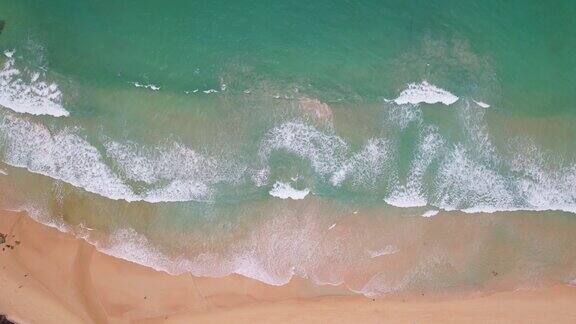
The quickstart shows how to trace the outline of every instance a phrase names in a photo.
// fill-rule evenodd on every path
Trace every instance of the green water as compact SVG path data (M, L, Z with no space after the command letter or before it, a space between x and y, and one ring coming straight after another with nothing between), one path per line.
M396 278L377 284L383 270L379 257L360 260L367 270L344 280L341 276L369 244L406 248L413 242L424 242L428 230L444 249L442 257L457 258L450 248L459 241L441 241L446 232L427 222L438 217L441 224L456 222L475 233L468 253L483 261L507 267L522 283L529 282L518 263L544 268L533 280L570 281L574 265L559 265L534 251L537 247L518 243L512 255L523 262L500 264L490 249L475 255L473 244L487 240L497 248L523 237L509 228L517 221L530 229L531 236L547 240L536 224L548 216L551 228L576 229L571 218L576 211L576 4L572 1L400 1L225 1L214 3L187 1L141 1L1 0L0 17L6 24L0 35L0 87L0 154L6 174L0 185L7 188L5 207L25 209L46 223L94 228L91 238L110 253L173 272L220 275L237 272L271 283L285 282L287 268L319 282L347 281L356 290L384 291ZM364 217L347 225L352 238L365 233L371 243L338 248L342 255L309 250L333 224L357 211ZM446 286L483 284L490 279L466 270L453 283L440 268L432 268L430 282ZM379 231L393 233L395 228L416 233L411 241L380 242ZM427 88L418 104L397 104L411 84ZM551 260L571 257L558 246L574 243L566 235L550 245L558 250ZM278 183L290 185L292 198L304 194L304 199L280 199L275 189ZM65 118L40 113L53 103L70 114ZM271 241L262 238L259 252L248 252L266 229L275 232ZM435 249L422 251L421 261L440 257ZM117 240L137 242L124 250L113 250ZM45 86L51 84L58 98L47 102ZM405 264L390 272L407 274L414 269ZM306 263L315 252L322 256L316 266ZM470 223L462 219L462 211L479 218ZM262 265L272 258L281 260L272 269ZM440 216L420 218L426 211L440 211ZM155 257L141 259L133 252L140 250ZM508 211L532 211L527 219ZM334 274L324 271L336 259ZM337 236L326 241L338 246ZM487 226L481 219L495 220ZM476 233L476 225L487 232Z
M63 74L89 87L122 87L127 82L151 80L171 92L179 93L197 88L219 88L219 78L231 79L230 89L241 91L262 79L283 85L311 86L310 91L317 92L322 99L344 98L371 101L393 96L405 83L425 79L461 94L487 96L483 99L511 112L541 115L574 113L576 29L574 19L576 5L570 1L560 1L550 5L537 1L489 1L473 2L451 1L403 1L361 2L335 1L315 2L287 1L255 4L241 1L224 1L217 3L178 1L166 4L155 1L100 1L95 3L78 1L2 1L2 14L7 24L1 40L4 48L25 46L28 41L42 47L46 62L54 72ZM84 103L74 111L84 115L86 109L99 109Z

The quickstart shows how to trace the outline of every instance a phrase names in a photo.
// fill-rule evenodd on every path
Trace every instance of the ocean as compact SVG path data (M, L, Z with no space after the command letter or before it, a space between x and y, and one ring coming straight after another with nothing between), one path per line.
M370 297L397 292L491 290L505 286L519 288L555 283L576 283L576 1L359 1L223 1L216 3L193 1L143 1L1 0L0 45L0 184L3 208L26 211L37 220L72 233L96 245L101 251L173 274L189 272L199 276L224 276L235 272L274 285L286 284L294 275L320 284L341 284Z

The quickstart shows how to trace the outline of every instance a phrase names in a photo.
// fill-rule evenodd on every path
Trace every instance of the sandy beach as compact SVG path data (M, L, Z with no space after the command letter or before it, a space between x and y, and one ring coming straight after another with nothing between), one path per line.
M576 323L576 72L576 0L542 1L335 1L331 0L237 1L0 0L0 324L142 323Z
M239 276L230 276L223 278L197 278L190 275L174 276L100 253L91 245L70 235L36 222L23 213L3 211L0 220L0 232L6 235L0 255L0 311L16 322L29 323L218 323L226 322L245 323L263 322L288 323L349 323L354 322L377 323L513 323L574 323L576 319L576 288L558 286L537 291L501 292L483 296L431 298L426 296L402 297L394 296L375 300L352 294L342 287L317 287L304 280L294 280L288 285L277 287Z

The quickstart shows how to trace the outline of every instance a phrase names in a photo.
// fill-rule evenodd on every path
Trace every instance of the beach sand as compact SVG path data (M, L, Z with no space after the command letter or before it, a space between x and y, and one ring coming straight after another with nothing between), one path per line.
M2 211L0 217L0 232L6 234L6 242L0 245L0 311L16 322L29 323L245 323L249 322L290 323L506 323L576 323L576 287L557 286L536 291L499 292L488 295L463 297L395 296L375 300L353 294L341 287L315 286L303 279L294 280L285 286L271 286L240 276L230 276L222 278L199 278L188 275L174 276L100 253L89 243L36 222L23 213Z

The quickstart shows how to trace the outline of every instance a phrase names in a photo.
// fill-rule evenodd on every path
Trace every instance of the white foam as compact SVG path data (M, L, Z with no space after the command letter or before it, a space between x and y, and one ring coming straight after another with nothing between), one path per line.
M124 177L131 180L146 182L148 190L142 195L142 199L149 202L172 201L194 201L210 199L211 194L210 185L222 182L234 182L242 175L242 168L228 165L214 158L205 156L187 147L177 143L173 143L162 146L152 147L145 147L132 143L122 143L110 141L105 143L107 156L113 159Z
M468 213L490 213L506 211L539 211L552 210L576 213L576 165L571 161L559 162L563 160L556 155L546 156L533 145L524 143L515 143L512 150L515 160L504 160L515 176L505 177L489 167L490 160L472 160L467 152L462 146L458 146L445 158L435 182L433 205L446 210L458 210Z
M459 119L462 125L462 128L467 136L466 140L463 144L471 150L475 155L479 157L485 162L489 161L493 163L499 161L498 156L494 146L491 141L489 130L484 119L486 112L483 108L482 110L471 108L467 103L458 110Z
M371 185L377 180L379 175L382 175L389 166L389 162L391 158L390 143L383 139L369 139L362 149L340 164L337 170L332 173L330 180L333 186L341 186L346 179L350 178L355 185L363 185L361 184Z
M100 252L125 260L137 263L154 269L158 271L164 271L171 274L177 275L185 272L191 268L190 261L181 259L176 259L170 258L157 249L144 235L140 234L131 228L124 228L116 230L105 242L95 241L89 242L95 245Z
M162 202L192 201L204 201L208 200L211 194L210 188L203 182L191 180L185 181L178 179L172 181L167 185L159 188L150 190L142 199L145 201L153 203Z
M260 187L266 184L269 176L270 172L269 168L266 167L259 170L252 170L251 177L254 184L258 187Z
M4 170L0 169L0 175L8 175L8 173Z
M202 91L203 93L208 94L216 93L219 91L215 89L209 89L207 90Z
M417 148L417 152L411 164L410 172L407 181L405 185L397 185L389 196L384 200L389 204L398 207L406 208L407 207L422 207L427 205L428 201L424 194L423 185L423 178L429 166L439 153L440 149L446 144L443 138L438 134L438 130L434 127L428 127L424 130Z
M138 88L143 88L148 89L154 91L159 91L161 88L158 86L154 84L142 84L137 82L133 82L134 86Z
M401 192L397 192L386 198L383 200L388 204L397 207L403 208L414 207L419 207L426 206L427 202L426 198L422 197L419 193L413 192L403 191L399 191Z
M5 50L3 54L6 56L4 57L11 58L12 58L15 52L15 50Z
M51 131L48 127L7 111L1 113L0 136L7 164L26 168L32 172L43 174L106 197L131 201L142 200L151 202L172 201L206 201L212 199L214 184L238 182L243 174L251 176L257 186L266 185L270 171L268 159L275 151L287 152L308 160L316 173L323 176L335 186L340 186L348 180L353 185L369 186L376 184L382 188L382 181L391 181L394 187L387 191L386 202L397 207L419 207L428 205L447 210L461 210L465 212L488 212L522 210L559 210L576 212L576 164L571 160L558 164L549 164L561 158L554 155L543 157L535 147L511 154L517 158L511 163L497 158L482 117L488 111L462 106L459 110L465 140L448 148L435 127L423 129L405 184L400 181L396 172L391 141L384 139L369 139L359 152L350 156L347 143L330 129L322 131L315 127L298 122L284 123L267 132L261 143L259 152L262 164L248 170L221 162L227 159L210 157L178 144L173 144L146 148L135 144L110 142L104 143L106 150L105 157L76 130ZM438 174L428 174L430 165L437 166L432 161L439 161ZM138 194L128 185L137 182ZM280 194L294 200L292 192ZM42 76L31 74L31 80L39 80ZM113 170L104 161L113 161ZM308 189L298 190L288 187L301 194ZM514 172L505 173L508 167Z
M281 286L287 284L291 280L294 275L295 270L294 267L287 268L284 272L278 273L269 269L271 265L266 265L262 264L262 261L254 252L250 251L235 257L234 264L235 267L233 272L268 284L270 285Z
M550 154L545 154L539 150L531 143L527 143L523 145L523 152L516 155L514 160L510 161L510 167L520 175L514 182L518 189L522 198L527 206L535 210L561 210L576 213L576 168L576 164L572 161L563 161L560 157ZM517 148L522 144L516 143Z
M399 276L391 276L388 270L381 271L372 276L360 289L356 288L351 290L362 294L370 298L379 297L389 294L402 291L409 289L414 288L414 283L420 283L424 280L428 280L433 279L433 274L438 272L438 267L442 265L450 264L451 260L435 253L422 258L417 262L413 263L406 271Z
M95 240L92 235L95 230L86 226L82 222L77 226L71 226L65 222L60 218L51 217L49 212L30 205L24 205L12 210L18 212L25 211L34 220L61 232L74 234L77 237L95 246L97 250L108 255L142 265L159 271L163 271L173 275L179 275L186 272L193 272L194 275L214 276L214 273L198 272L194 272L195 268L193 262L187 259L170 257L162 252L144 235L129 227L116 230L105 240ZM232 272L222 272L221 276L230 274Z
M67 129L52 134L46 126L17 117L8 115L0 118L0 137L4 145L4 162L12 166L25 168L32 172L44 175L67 182L77 187L81 187L90 192L114 199L124 199L130 201L137 199L130 188L125 185L109 168L104 162L98 150L82 137Z
M68 116L69 112L62 106L62 94L57 84L48 82L38 71L29 71L25 69L18 69L12 52L4 52L4 55L8 58L0 71L0 105L19 113L25 113L35 115L49 115L57 117Z
M346 158L348 154L348 145L345 141L329 132L323 132L312 126L297 122L288 122L276 127L267 133L261 144L259 153L263 163L267 163L269 156L275 151L283 151L294 154L308 160L316 173L325 176L330 176L329 180L335 186L340 186L346 179L350 178L354 184L362 185L362 183L373 185L379 176L389 167L388 163L391 157L389 146L389 142L383 139L369 139L362 149L350 157Z
M399 250L396 246L392 245L386 245L384 248L376 250L367 250L367 254L371 257L369 258L374 258L382 256L394 254L398 252Z
M495 208L502 209L514 208L514 195L504 177L487 166L473 160L468 156L468 152L461 146L457 145L451 153L446 156L441 166L436 180L435 191L435 201L434 205L445 210L466 209L466 208L487 209Z
M429 210L427 211L420 216L425 217L427 218L432 217L438 214L439 212L439 210Z
M175 179L196 179L196 180L213 178L219 166L218 160L205 156L192 149L175 142L157 146L147 147L131 142L122 143L114 141L109 141L105 143L107 156L114 159L125 176L132 180L145 182L151 184L158 182L163 182Z
M389 105L386 110L387 116L386 114L387 120L393 125L391 126L397 127L401 130L405 129L409 125L414 122L422 123L422 111L420 107L409 105L404 105L400 106L396 105Z
M276 127L269 131L261 142L259 153L262 162L266 163L271 153L277 150L288 152L309 160L315 171L322 175L326 175L335 171L347 149L347 144L339 137L332 134L321 132L315 127L298 122L288 122Z
M408 88L402 91L398 97L393 100L396 104L401 105L409 104L416 105L423 103L432 104L441 103L445 105L450 105L457 101L459 98L453 94L447 91L429 83L425 80L418 84L412 83L408 84Z
M107 158L113 161L120 174L114 173L105 163L99 151L87 141L74 132L66 129L53 134L43 125L13 116L7 115L0 119L0 139L4 145L4 161L9 165L26 168L30 171L64 181L72 185L109 198L130 201L164 202L169 201L205 201L210 199L212 193L210 186L217 183L237 181L243 175L243 167L219 162L215 159L206 157L176 143L166 147L141 148L134 144L122 144L114 142L105 143ZM141 194L136 194L123 180L139 181L147 184L140 188Z
M289 184L282 182L276 182L273 186L269 193L271 196L276 197L282 199L287 199L289 198L295 200L300 200L305 198L309 194L310 190L307 188L300 190L292 188Z
M32 204L26 203L22 205L17 205L12 208L6 209L7 211L18 212L24 212L28 214L31 218L40 223L55 229L61 232L69 232L70 227L63 219L50 216L50 213L45 211Z
M69 226L64 223L45 217L46 213L39 212L27 208L32 217L38 221L64 232L72 232L79 237L96 246L99 251L115 257L140 264L154 269L158 271L163 271L173 275L177 275L188 272L195 276L221 277L236 273L272 285L283 285L288 283L297 271L294 260L299 258L299 253L301 246L298 239L302 237L302 233L298 231L289 232L275 231L271 233L264 233L265 239L259 231L255 231L248 240L237 242L223 253L215 253L208 251L201 253L195 257L189 258L182 256L171 256L161 250L145 235L131 228L122 228L115 231L105 240L93 240L90 231L80 226L80 231L75 231ZM294 234L286 239L295 246L285 246L288 250L277 249L275 245L284 240L277 239L286 235ZM275 257L276 262L270 263L265 260ZM261 247L258 251L252 248L257 245ZM285 253L294 250L293 254Z
M484 102L480 101L473 100L474 104L475 103L482 108L489 108L490 106L490 105Z

